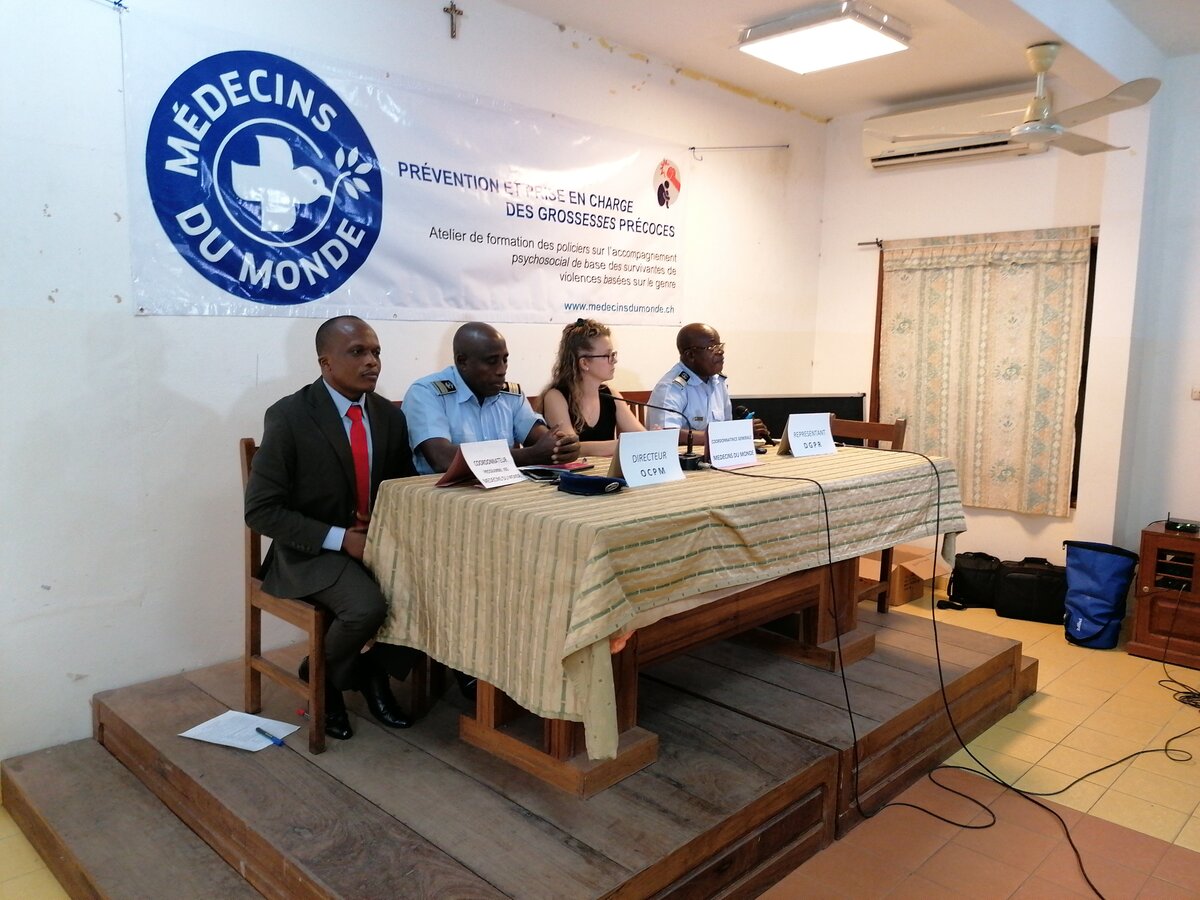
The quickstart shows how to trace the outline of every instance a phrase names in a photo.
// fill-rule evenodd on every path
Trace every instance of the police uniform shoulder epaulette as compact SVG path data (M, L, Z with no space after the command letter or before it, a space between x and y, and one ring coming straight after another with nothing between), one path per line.
M501 389L501 393L508 393L516 395L521 395L522 393L521 387L519 383L511 382L506 382Z
M680 371L673 380L673 383L677 384L682 387L686 387L690 379L689 373L685 371Z
M456 393L457 389L455 384L452 380L444 379L438 379L430 382L431 386L436 391L438 395L443 396Z

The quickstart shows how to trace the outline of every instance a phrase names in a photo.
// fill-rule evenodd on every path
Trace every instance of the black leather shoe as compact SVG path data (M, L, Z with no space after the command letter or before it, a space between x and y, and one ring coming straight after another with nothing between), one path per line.
M365 699L369 711L374 718L382 724L391 728L408 728L413 724L413 720L405 715L392 694L388 677L382 674L374 674L365 678L361 691Z
M340 710L335 712L331 711L326 712L324 732L329 737L339 740L348 740L354 735L350 725L348 713L344 707Z
M455 670L455 675L458 686L461 692L466 699L473 703L476 701L478 679L463 672Z
M353 736L348 714L341 691L326 681L325 699L326 709L324 731L327 736L339 740L347 740ZM309 660L307 656L301 660L298 671L298 677L303 681L308 682L309 674Z

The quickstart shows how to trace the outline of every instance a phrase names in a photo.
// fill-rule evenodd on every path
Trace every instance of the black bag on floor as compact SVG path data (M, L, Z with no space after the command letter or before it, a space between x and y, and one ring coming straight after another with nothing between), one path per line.
M1027 557L1020 561L1002 561L996 581L995 606L996 614L1003 617L1061 625L1065 617L1066 567L1052 564L1044 558Z
M996 580L1000 570L1001 562L997 557L981 552L965 552L956 554L955 561L948 587L948 602L942 608L962 609L968 607L994 608Z

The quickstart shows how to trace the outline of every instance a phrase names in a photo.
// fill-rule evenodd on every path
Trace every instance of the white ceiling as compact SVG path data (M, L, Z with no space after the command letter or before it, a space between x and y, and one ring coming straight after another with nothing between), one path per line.
M914 35L909 51L836 69L799 76L736 51L737 35L742 27L772 20L811 3L806 0L527 0L501 0L508 5L608 42L614 52L639 53L676 66L682 74L710 79L770 102L779 102L820 119L969 92L1028 85L1032 93L1033 78L1022 53L1027 45L1057 37L1013 5L995 0L873 0L878 5L909 24ZM1169 56L1200 52L1200 3L1195 0L1109 0ZM1066 46L1051 72L1051 89L1055 78L1067 79L1081 93L1095 95L1111 90L1117 83Z
M1194 0L1108 0L1115 7L1167 55L1171 57L1191 55L1200 52L1200 4Z

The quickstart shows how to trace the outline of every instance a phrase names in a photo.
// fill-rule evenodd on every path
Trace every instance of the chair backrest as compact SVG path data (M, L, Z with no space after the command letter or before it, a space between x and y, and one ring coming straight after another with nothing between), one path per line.
M877 447L885 441L891 450L902 450L906 428L906 419L900 418L891 423L873 422L863 422L838 418L835 414L830 414L831 434L835 440L853 439L863 441L866 446Z
M626 390L621 392L622 396L639 403L645 403L649 401L651 391L631 390ZM637 405L630 405L639 422L644 426L646 422L646 407Z
M536 395L527 395L528 401L534 413L540 416L543 412L543 398L541 394Z
M246 524L245 529L245 575L248 580L257 580L261 578L262 557L261 552L261 536ZM252 461L257 449L256 443L253 438L242 438L239 442L239 452L241 464L242 488L244 496L251 469Z

